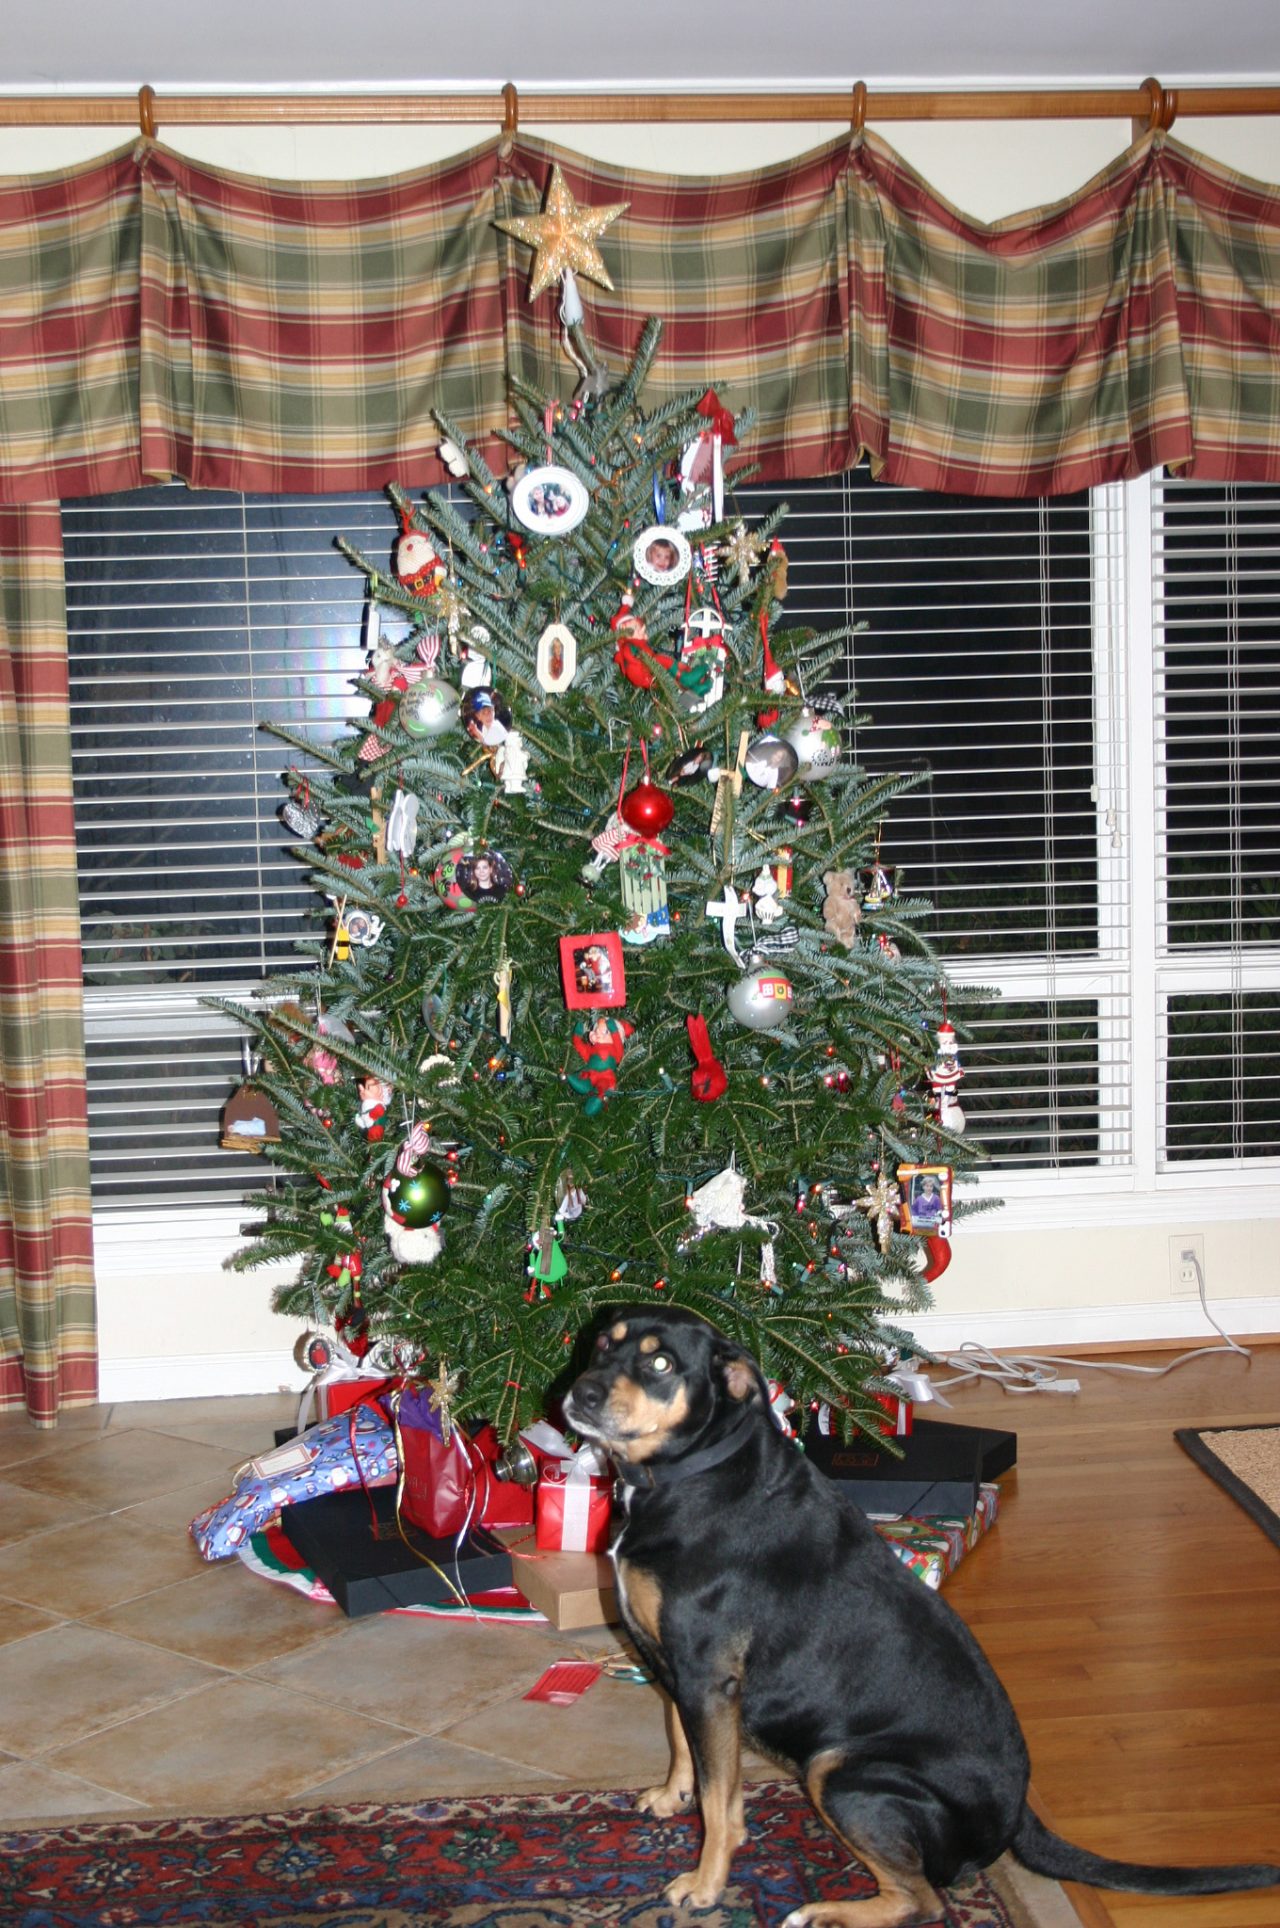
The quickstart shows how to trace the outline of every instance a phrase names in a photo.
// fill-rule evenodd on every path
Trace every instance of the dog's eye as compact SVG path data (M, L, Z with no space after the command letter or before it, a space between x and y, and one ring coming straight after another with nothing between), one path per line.
M654 1371L665 1374L673 1369L673 1361L665 1353L655 1353L649 1363Z

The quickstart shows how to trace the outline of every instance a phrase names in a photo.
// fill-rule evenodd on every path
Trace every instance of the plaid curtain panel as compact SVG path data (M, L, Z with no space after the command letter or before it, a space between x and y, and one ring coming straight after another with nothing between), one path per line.
M73 829L61 524L56 502L0 512L0 1182L0 1408L25 1408L37 1426L53 1426L60 1406L90 1403L97 1388L80 942Z
M750 408L756 423L738 453L768 478L788 479L836 473L856 462L859 449L850 407L849 147L845 140L773 167L711 179L665 176L593 162L550 143L518 137L497 180L497 201L502 219L539 212L552 164L557 162L576 201L584 206L629 202L628 210L606 230L599 244L615 289L581 282L589 338L608 367L623 370L650 315L664 319L663 342L643 397L649 406L710 385L736 414ZM507 368L537 392L551 396L573 387L553 297L527 301L532 251L500 231L496 237L504 298Z
M494 143L423 172L353 185L272 183L202 168L165 149L141 144L141 457L148 476L179 475L196 487L316 493L442 480L432 408L441 408L498 460L490 432L506 421L501 308L494 229Z
M137 487L143 479L139 458L138 352L139 326L138 286L139 216L138 170L131 148L84 167L21 181L0 181L0 503L37 502Z

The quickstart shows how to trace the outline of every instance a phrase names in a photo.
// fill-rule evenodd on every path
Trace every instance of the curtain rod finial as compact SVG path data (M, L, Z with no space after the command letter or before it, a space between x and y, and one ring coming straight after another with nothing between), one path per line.
M146 140L155 140L157 131L155 114L156 97L154 88L149 84L144 84L139 88L138 99L139 122L142 135Z
M502 131L504 135L514 137L518 131L519 117L519 100L517 88L514 83L509 81L502 87L502 96L504 107L504 114Z

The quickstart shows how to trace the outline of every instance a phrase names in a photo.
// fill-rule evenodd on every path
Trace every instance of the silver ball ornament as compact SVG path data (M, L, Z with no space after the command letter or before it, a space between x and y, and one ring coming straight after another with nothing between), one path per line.
M756 1030L772 1029L784 1023L790 1015L794 992L790 981L778 970L762 966L751 969L730 987L727 1000L731 1014L746 1027Z
M401 727L412 737L429 738L441 735L458 725L460 695L449 683L437 677L429 676L421 679L404 692L399 701L398 716Z

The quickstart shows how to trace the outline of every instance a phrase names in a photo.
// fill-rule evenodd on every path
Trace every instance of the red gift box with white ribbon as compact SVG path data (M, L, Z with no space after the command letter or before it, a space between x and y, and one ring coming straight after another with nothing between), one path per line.
M612 1479L598 1473L599 1459L590 1448L571 1458L552 1461L543 1466L536 1491L535 1542L544 1551L600 1553L607 1551L612 1507Z

